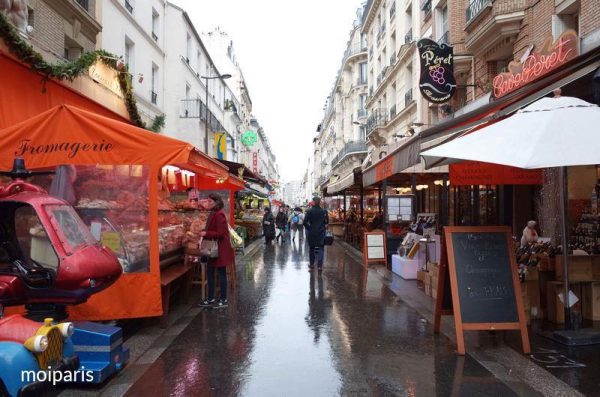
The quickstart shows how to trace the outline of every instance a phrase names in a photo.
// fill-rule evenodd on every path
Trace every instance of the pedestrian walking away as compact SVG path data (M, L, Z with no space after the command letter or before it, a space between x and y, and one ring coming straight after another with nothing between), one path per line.
M295 241L296 235L299 235L299 241L302 242L304 233L303 232L303 225L305 216L300 207L296 207L290 217L292 241Z
M277 234L276 239L278 242L280 238L283 244L285 241L285 233L287 225L288 219L288 218L285 207L280 207L280 208L275 219L275 223L277 228Z
M215 258L209 258L207 267L208 295L207 299L201 302L198 306L207 307L223 308L228 306L227 293L227 267L234 263L234 252L231 245L227 218L223 209L224 203L221 197L217 194L211 193L205 201L205 208L211 211L208 219L206 229L199 234L204 238L217 241L218 247L218 256ZM217 271L219 275L220 289L220 301L215 301L215 274Z
M270 208L271 207L265 207L264 211L263 222L263 232L265 239L265 243L267 246L272 244L274 238L276 233L275 228L275 220Z
M312 197L313 206L308 210L304 219L304 226L307 232L307 238L309 246L309 270L312 271L316 261L318 270L320 273L322 270L324 259L324 242L327 226L329 221L327 211L320 207L321 200L320 197Z

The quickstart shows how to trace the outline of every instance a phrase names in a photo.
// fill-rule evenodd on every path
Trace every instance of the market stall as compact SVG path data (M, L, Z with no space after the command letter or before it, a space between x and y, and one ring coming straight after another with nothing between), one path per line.
M224 166L199 152L187 143L159 135L73 106L64 105L55 107L32 118L0 131L2 157L0 161L0 169L10 169L14 156L23 157L30 168L34 169L59 167L53 181L45 180L50 192L71 202L89 225L93 235L118 255L124 271L123 275L113 286L94 296L87 303L70 308L71 319L105 320L123 318L158 316L162 314L160 263L183 244L187 224L192 225L187 212L199 208L188 208L191 200L182 200L184 188L229 190L225 186L242 186L241 181L230 175Z

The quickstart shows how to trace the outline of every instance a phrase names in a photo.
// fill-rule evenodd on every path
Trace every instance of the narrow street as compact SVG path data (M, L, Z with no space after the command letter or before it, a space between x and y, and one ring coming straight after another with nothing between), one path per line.
M189 325L154 362L144 369L144 373L128 391L128 395L217 396L419 396L511 396L513 392L470 356L460 357L454 353L454 345L444 336L434 336L431 325L387 288L379 278L370 273L366 281L363 277L363 267L337 244L328 248L323 275L307 272L308 260L307 246L287 243L283 246L263 247L238 266L238 289L234 292L227 309L201 309Z

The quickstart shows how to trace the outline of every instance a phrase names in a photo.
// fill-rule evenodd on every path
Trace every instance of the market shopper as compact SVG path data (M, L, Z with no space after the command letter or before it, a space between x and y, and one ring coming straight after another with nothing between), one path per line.
M320 207L321 197L313 197L313 206L308 210L304 219L304 226L307 232L307 238L309 246L309 270L313 272L315 261L317 264L318 272L322 272L324 257L324 241L326 233L326 229L329 221L327 211Z
M294 241L297 234L299 235L299 241L302 242L304 234L303 231L304 214L300 208L296 207L293 212L290 216L290 221L291 229L292 241Z
M234 252L231 245L227 218L223 209L224 205L223 199L217 194L211 193L205 201L205 206L210 212L205 230L200 233L201 237L211 240L216 240L218 245L218 256L215 258L209 258L207 267L208 295L207 299L200 303L200 306L207 307L223 308L228 306L227 295L227 267L233 264L234 260ZM220 299L217 303L215 299L215 272L218 272L220 284Z
M288 221L287 210L286 212L286 207L280 207L280 208L275 219L276 226L277 228L277 233L276 239L279 243L279 239L281 238L281 242L285 244L285 234Z
M262 225L263 225L263 233L265 237L265 245L271 245L273 240L275 237L275 221L272 213L270 207L265 207Z

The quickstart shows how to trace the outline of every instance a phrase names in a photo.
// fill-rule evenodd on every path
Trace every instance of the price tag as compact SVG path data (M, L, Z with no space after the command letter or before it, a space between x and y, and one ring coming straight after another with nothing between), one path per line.
M110 249L115 253L120 253L121 249L121 241L120 234L116 232L103 232L101 236L101 243L105 246Z

